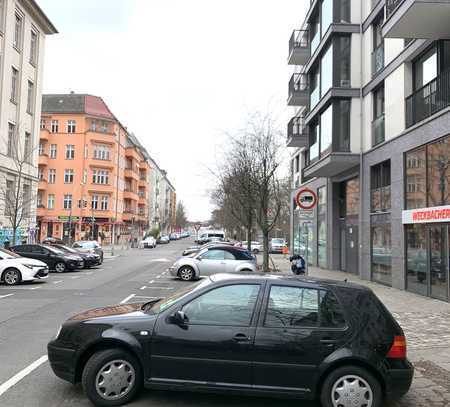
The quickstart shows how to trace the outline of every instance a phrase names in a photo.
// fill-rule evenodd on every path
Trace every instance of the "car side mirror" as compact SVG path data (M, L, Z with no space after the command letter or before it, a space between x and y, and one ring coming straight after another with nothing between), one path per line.
M177 311L173 314L171 316L171 322L175 324L180 326L184 326L188 320L184 312L179 310L180 311Z

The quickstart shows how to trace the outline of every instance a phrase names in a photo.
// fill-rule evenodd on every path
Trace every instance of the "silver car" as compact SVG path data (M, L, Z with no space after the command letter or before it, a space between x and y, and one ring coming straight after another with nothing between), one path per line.
M241 248L223 245L225 246L215 246L203 249L200 252L179 258L168 270L172 276L177 277L185 281L198 279L202 276L207 276L218 273L257 272L257 265L255 257L251 255L248 251Z

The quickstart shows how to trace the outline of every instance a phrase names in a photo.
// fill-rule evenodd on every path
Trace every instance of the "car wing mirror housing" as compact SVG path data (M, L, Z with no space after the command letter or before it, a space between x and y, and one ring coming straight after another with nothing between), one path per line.
M188 319L184 312L180 310L177 311L171 315L170 319L172 323L181 326L185 326L188 321Z

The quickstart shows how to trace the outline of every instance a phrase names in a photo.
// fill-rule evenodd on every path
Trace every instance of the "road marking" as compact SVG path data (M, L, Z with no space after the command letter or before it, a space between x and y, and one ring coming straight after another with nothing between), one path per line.
M58 281L54 281L53 284L58 284L64 281L62 280L56 280Z
M161 275L159 275L155 277L158 279L161 278Z
M0 396L2 395L21 380L48 360L47 355L44 355L26 367L8 380L0 385Z
M147 286L143 285L145 286L140 287L140 290L144 290Z
M78 279L82 276L71 276L71 279Z
M154 289L162 289L171 290L174 288L172 287L165 287L155 286L151 286L153 287L149 287L147 288Z
M89 272L84 273L87 275L91 275L94 273L91 271Z
M41 288L43 287L34 287L30 288L30 290L36 290Z
M150 280L149 283L149 284L153 284L154 282L154 280Z
M8 294L0 296L0 299L4 298L15 295L11 293L12 294Z
M134 299L135 298L142 298L151 299L149 300L158 298L160 297L148 296L143 296L135 295Z
M120 302L120 304L123 304L127 302L132 298L136 296L135 294L132 294L130 295Z
M158 258L160 259L155 259L149 260L152 262L170 262L170 260L165 258Z

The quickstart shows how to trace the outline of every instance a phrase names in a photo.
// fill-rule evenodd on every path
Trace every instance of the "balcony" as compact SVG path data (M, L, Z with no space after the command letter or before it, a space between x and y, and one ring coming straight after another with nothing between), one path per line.
M304 180L316 177L322 177L329 178L335 176L353 168L354 167L359 165L360 155L347 152L333 152L304 168L303 173ZM311 145L310 151L313 147Z
M134 147L127 147L125 150L125 156L129 158L134 158L135 160L140 161L141 159L140 155Z
M49 131L46 129L42 129L41 128L39 137L41 141L47 141L48 143L49 139Z
M289 43L289 51L288 64L293 65L305 65L311 55L310 51L309 42L309 30L294 30L290 38Z
M137 172L131 168L127 167L126 167L124 172L124 176L125 178L129 178L133 179L137 181L139 180L139 176Z
M372 121L372 146L375 146L385 141L385 115L383 114L380 116Z
M372 53L372 78L384 68L384 40Z
M296 116L291 119L288 124L287 133L287 147L295 147L299 148L308 146L308 127L305 125L304 116Z
M39 179L38 184L38 190L46 190L48 185L48 183L46 179L42 178L43 179Z
M123 221L132 221L136 219L136 214L134 209L126 208L125 208L123 212L122 217Z
M48 164L48 159L49 161L48 154L46 153L40 153L39 156L38 161L38 165L47 166Z
M383 26L382 33L384 37L391 38L410 38L431 39L448 38L450 35L450 0L386 0L386 11L387 19Z
M123 198L126 199L135 200L133 201L138 201L139 197L137 193L138 192L132 191L134 190L125 189L123 194Z
M429 117L450 105L450 69L449 69L421 88L416 91L406 99L406 128L410 127L419 122Z
M308 106L309 97L309 93L308 78L306 74L298 73L294 73L289 82L289 87L288 100L287 104L290 106Z

